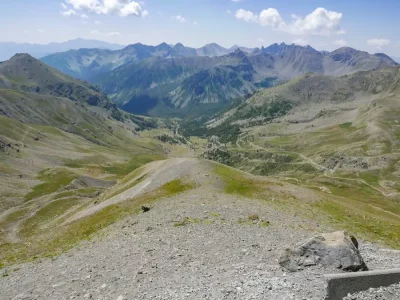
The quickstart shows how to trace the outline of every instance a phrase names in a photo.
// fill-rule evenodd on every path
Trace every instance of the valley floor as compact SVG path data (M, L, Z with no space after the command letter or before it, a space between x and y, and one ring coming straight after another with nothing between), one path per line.
M219 165L198 159L171 159L166 169L154 176L146 188L151 189L180 176L196 184L195 188L151 203L149 212L130 215L105 229L91 241L87 241L70 251L56 258L39 260L9 267L0 279L1 299L119 299L274 299L278 300L295 299L324 299L324 274L330 271L318 268L307 269L296 273L287 273L278 266L277 259L281 249L299 242L317 233L336 230L328 225L276 204L273 200L252 199L226 190L226 183L216 170ZM391 250L361 241L361 253L370 269L378 269L400 267L400 251ZM293 186L268 179L271 183L264 188L275 186L276 195L291 195ZM297 189L298 196L312 199L319 196L313 190Z

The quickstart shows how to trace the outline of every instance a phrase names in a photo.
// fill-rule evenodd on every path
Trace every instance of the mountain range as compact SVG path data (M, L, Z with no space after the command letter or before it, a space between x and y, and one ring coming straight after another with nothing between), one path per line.
M330 52L324 51L320 52L309 46L304 47L293 44L275 44L246 52L238 47L226 49L214 44L207 45L198 49L188 48L179 43L172 47L164 43L157 46L150 46L135 44L116 51L93 49L73 50L48 56L41 59L46 63L71 76L84 79L100 86L105 93L111 97L114 102L124 109L131 112L158 115L170 110L186 109L203 104L223 104L260 89L273 86L307 73L312 73L336 76L351 74L357 71L364 71L398 65L390 57L382 53L372 54L346 47Z
M54 53L67 51L71 49L92 48L115 50L123 48L125 46L120 45L97 40L91 40L78 38L64 42L58 43L55 42L47 44L34 44L26 43L4 42L0 42L0 61L7 60L17 53L28 53L36 58L40 58L47 55Z
M74 77L87 80L97 75L111 71L124 64L137 62L154 57L170 58L175 57L215 57L228 54L238 49L249 52L255 51L256 49L234 46L228 49L221 46L215 43L208 44L200 48L194 48L186 47L180 43L173 45L169 45L165 43L156 46L152 46L136 43L117 50L111 51L103 49L88 48L84 49L75 49L61 53L57 53L43 57L42 60L46 63L55 67L61 71Z

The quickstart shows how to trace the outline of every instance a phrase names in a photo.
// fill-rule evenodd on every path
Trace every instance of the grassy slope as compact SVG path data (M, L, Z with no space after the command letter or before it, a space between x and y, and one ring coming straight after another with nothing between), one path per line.
M67 216L95 201L102 194L108 195L106 188L112 181L117 181L117 185L109 191L117 194L136 184L133 180L133 175L142 165L155 160L165 159L164 149L171 147L152 137L156 134L146 131L136 132L135 125L127 118L123 123L109 117L109 112L103 109L92 107L65 99L22 92L0 89L0 102L5 116L0 114L0 224L0 262L7 264L59 253L72 247L81 240L90 238L99 230L115 222L129 213L136 212L142 203L154 201L159 198L181 192L191 187L190 183L175 181L168 183L158 190L126 203L113 206L89 218L66 226L60 226ZM106 185L101 184L68 188L73 179L88 178L92 180L102 180ZM174 145L177 151L187 146ZM169 133L168 128L154 130Z
M338 180L334 186L330 186L330 193L323 192L318 188L324 184L313 180L295 181L290 182L297 186L294 193L289 190L282 189L277 191L275 187L281 185L277 182L263 177L252 178L241 172L229 167L217 164L214 171L225 181L225 192L263 201L280 209L302 215L318 223L327 223L340 230L347 230L366 240L377 242L396 248L400 248L400 205L383 198L374 190L364 186L355 184L350 186L347 182ZM298 188L311 188L315 192L305 200L301 196L303 191Z

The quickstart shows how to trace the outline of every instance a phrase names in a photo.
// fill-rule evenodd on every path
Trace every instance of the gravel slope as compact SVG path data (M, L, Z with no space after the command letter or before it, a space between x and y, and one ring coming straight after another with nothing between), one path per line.
M191 161L180 165L190 167L189 176L202 185L192 191L156 202L149 212L130 217L108 228L102 238L87 242L54 260L48 259L21 265L15 270L10 269L7 277L0 277L1 300L16 299L97 299L101 300L144 299L274 299L278 300L297 299L315 300L324 298L324 275L327 271L316 267L296 273L287 273L278 266L277 260L280 249L306 239L319 231L329 231L331 228L321 228L311 220L304 220L297 216L277 210L263 202L225 194L220 189L221 182L207 164ZM362 244L361 251L370 269L400 267L400 251L381 250L374 245ZM260 215L260 220L242 224L238 222L253 214ZM312 229L307 231L291 224L302 224ZM261 220L270 222L270 226L262 226ZM175 225L187 218L186 222Z

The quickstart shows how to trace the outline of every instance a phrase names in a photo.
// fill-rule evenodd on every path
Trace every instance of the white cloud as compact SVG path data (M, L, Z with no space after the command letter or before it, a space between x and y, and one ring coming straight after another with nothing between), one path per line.
M71 5L73 9L86 11L91 13L100 14L107 14L114 13L118 14L123 17L130 16L144 16L149 15L147 11L143 9L143 4L135 1L129 0L65 0L67 4Z
M61 5L64 10L68 10L68 8L66 4L65 3L61 3Z
M31 32L28 30L24 30L24 34L29 34Z
M240 2L244 0L242 0L230 0L233 2Z
M391 42L391 41L387 39L383 39L373 38L375 39L371 39L367 40L367 45L370 46L377 48L379 50L381 50L383 47L388 46Z
M44 33L46 31L42 29L37 29L37 32L40 33Z
M185 23L186 21L186 20L183 16L179 15L175 16L172 18L174 19L181 23Z
M82 14L79 16L83 19L88 19L89 18L86 14Z
M280 28L284 26L286 26L279 13L276 9L272 8L268 8L267 10L263 10L260 14L259 19L259 23L263 26L269 26L273 28Z
M257 38L257 42L262 43L264 43L266 41L262 38Z
M291 16L292 20L290 23L286 23L282 18L279 12L274 8L269 8L264 10L259 14L254 14L253 12L240 9L236 12L236 18L246 22L252 22L260 24L262 26L266 26L295 35L308 35L327 36L343 34L345 33L341 28L342 13L330 11L324 8L318 8L303 18L293 14Z
M143 11L141 6L139 3L135 2L131 1L133 2L130 2L120 8L120 15L123 16L128 16L132 15L139 16L144 13L147 15L147 11ZM119 1L114 1L117 2Z
M76 11L72 9L69 9L69 10L61 12L62 15L66 17L75 16L77 15Z
M194 25L198 25L200 24L196 21L194 21L193 23Z
M226 13L230 15L231 13L232 15L232 11L228 9L226 12Z
M89 33L92 35L96 35L100 34L100 32L96 30L93 30Z
M294 44L302 46L306 46L310 43L306 42L308 41L302 38L297 38L299 39L295 39L293 42Z
M323 36L328 36L341 34L345 33L341 28L342 13L330 11L324 8L318 8L304 18L298 17L291 26L294 33L303 34L307 34Z
M347 43L345 40L341 39L333 41L333 44L339 47L344 47L348 44Z
M235 16L237 19L242 20L246 22L258 22L259 20L259 16L255 15L253 12L244 10L245 9L240 9L236 12Z
M100 25L101 23L101 22L97 20L96 19L94 23L97 25Z

